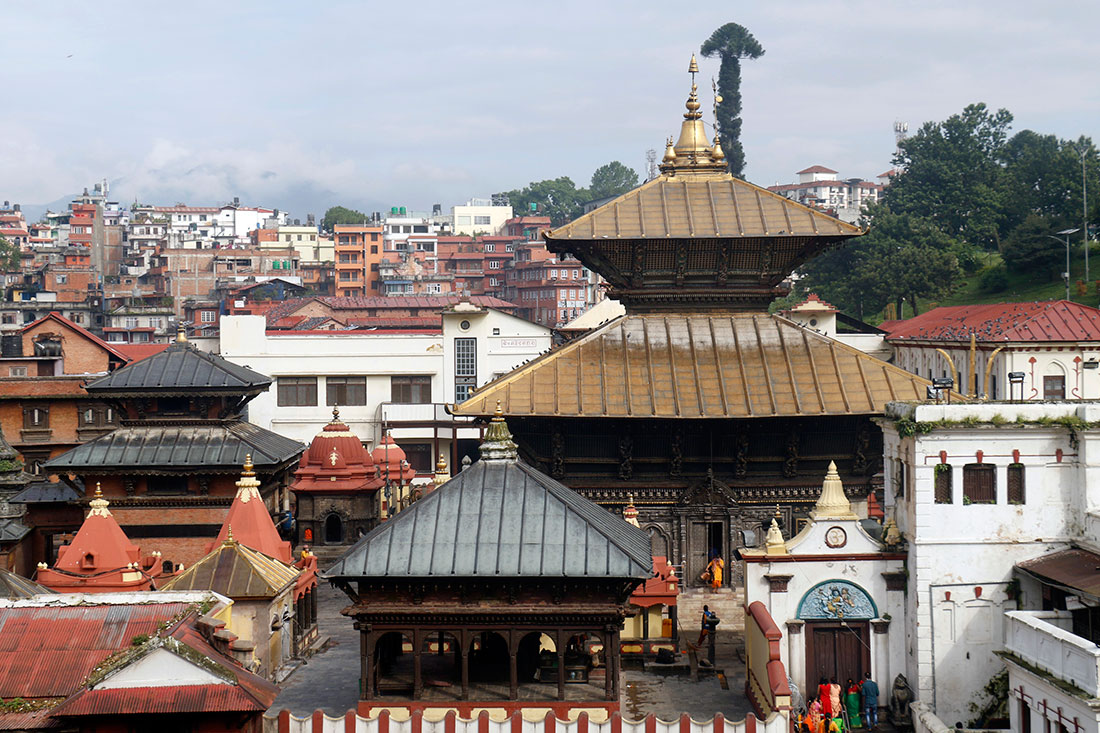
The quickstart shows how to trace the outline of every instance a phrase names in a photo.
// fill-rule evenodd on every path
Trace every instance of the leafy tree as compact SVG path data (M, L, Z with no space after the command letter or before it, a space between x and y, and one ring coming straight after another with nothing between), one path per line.
M894 163L902 170L884 191L884 199L894 213L926 219L950 237L959 237L974 245L989 249L999 249L1001 231L999 227L1004 201L1003 170L999 162L1013 116L1006 110L989 111L984 103L968 105L963 111L942 122L926 122L915 135L901 141Z
M1050 278L1055 277L1065 269L1065 246L1051 238L1053 232L1059 230L1058 226L1048 218L1035 214L1030 214L1009 234L1004 243L1004 251L1003 255L1007 268L1015 273L1034 274ZM1071 239L1071 246L1075 243Z
M544 215L549 216L553 226L559 226L577 217L581 212L583 203L591 198L588 191L584 189L577 189L573 181L567 175L559 178L533 182L523 189L510 191L506 194L516 214L527 214L533 212L532 204Z
M905 214L896 214L884 205L868 207L871 224L869 232L838 249L819 256L804 265L805 278L803 286L862 319L881 310L888 303L895 303L900 314L903 301L908 301L916 314L918 299L938 299L948 295L962 275L958 257L969 249L967 244L939 229L933 221Z
M598 199L622 194L638 186L638 173L633 169L626 166L618 161L613 161L596 169L592 176L589 191L590 199Z
M333 206L327 210L321 222L322 229L326 231L333 231L333 227L337 225L360 225L367 221L369 217L365 214L356 210L347 208L342 206Z
M727 159L729 173L742 178L746 159L740 142L741 124L741 97L740 88L742 59L756 59L764 55L765 50L747 29L737 23L727 23L714 31L701 47L701 54L708 58L718 57L721 61L717 86L722 100L717 107L717 123L722 146Z
M1089 138L1083 136L1076 141L1061 139L1054 135L1043 135L1024 129L1008 140L1003 149L1001 159L1004 166L1005 201L1006 207L1003 222L1004 231L1012 231L1023 223L1030 213L1053 220L1051 225L1081 226L1082 212L1082 164L1081 153L1085 151L1085 164L1088 190L1100 195L1100 162Z
M0 235L0 272L14 272L20 270L20 263L21 255L19 247Z

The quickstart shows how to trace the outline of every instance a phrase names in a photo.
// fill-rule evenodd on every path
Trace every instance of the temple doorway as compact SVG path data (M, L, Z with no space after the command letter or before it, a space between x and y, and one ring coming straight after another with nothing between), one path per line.
M847 679L860 680L865 672L870 671L869 625L868 621L841 621L837 622L806 622L806 637L807 683L810 689L814 689L821 678L835 679L843 686Z
M343 543L344 533L343 521L338 514L329 514L325 520L324 538L325 544L339 544Z
M690 540L690 564L691 576L693 585L709 585L702 577L712 557L716 555L720 557L725 561L727 556L725 542L725 523L720 521L705 521L701 522L692 522ZM723 573L723 585L728 584L728 573ZM727 569L730 564L726 563Z

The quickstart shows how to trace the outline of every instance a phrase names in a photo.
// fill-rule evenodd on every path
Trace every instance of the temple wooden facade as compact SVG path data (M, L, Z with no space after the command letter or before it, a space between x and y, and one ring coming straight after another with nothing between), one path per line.
M470 716L477 709L512 711L527 706L552 709L562 717L571 709L587 710L601 720L618 709L619 637L632 590L652 574L646 533L576 495L556 481L518 460L506 423L498 413L489 425L479 461L372 531L323 575L349 595L353 604L343 610L361 632L361 715L379 708L421 710L446 707Z
M733 552L746 543L745 529L760 535L778 508L787 533L796 532L816 498L819 478L831 460L836 462L850 496L859 503L880 485L882 437L873 420L891 400L925 399L925 380L767 311L770 301L786 292L783 282L805 260L862 232L855 227L727 174L721 145L707 141L694 83L678 141L668 141L660 176L545 236L551 251L571 254L607 279L610 296L625 304L626 314L488 384L454 409L456 415L487 417L500 400L524 459L589 499L619 513L634 495L642 527L650 532L654 553L684 567L684 581L695 585L712 554L725 558L728 584L739 584L741 574Z

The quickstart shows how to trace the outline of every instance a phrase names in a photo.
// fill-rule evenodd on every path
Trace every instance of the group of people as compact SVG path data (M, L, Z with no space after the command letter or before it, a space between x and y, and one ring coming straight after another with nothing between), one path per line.
M811 697L807 707L798 712L798 733L846 733L845 712L847 716L847 726L851 728L867 728L874 730L878 724L878 707L879 689L868 672L862 681L855 681L849 678L844 688L838 684L836 678L829 679L821 678L816 697Z

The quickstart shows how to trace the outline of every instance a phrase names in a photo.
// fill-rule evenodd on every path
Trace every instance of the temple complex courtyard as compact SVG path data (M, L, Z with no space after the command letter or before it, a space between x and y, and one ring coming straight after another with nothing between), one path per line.
M739 654L741 639L731 635L721 636L716 652L717 668L724 671L728 691L716 676L706 676L694 683L689 675L663 675L631 668L624 668L621 679L621 713L625 719L638 720L652 713L663 719L674 719L683 711L700 720L708 719L720 711L728 720L740 720L752 709L744 693L745 673L744 661ZM322 635L330 638L323 650L311 657L286 680L270 712L274 713L286 709L296 716L307 716L319 709L330 715L338 715L355 708L358 701L359 634L339 612L348 605L347 596L324 582L318 588L318 616ZM574 686L570 685L566 690L572 695Z

